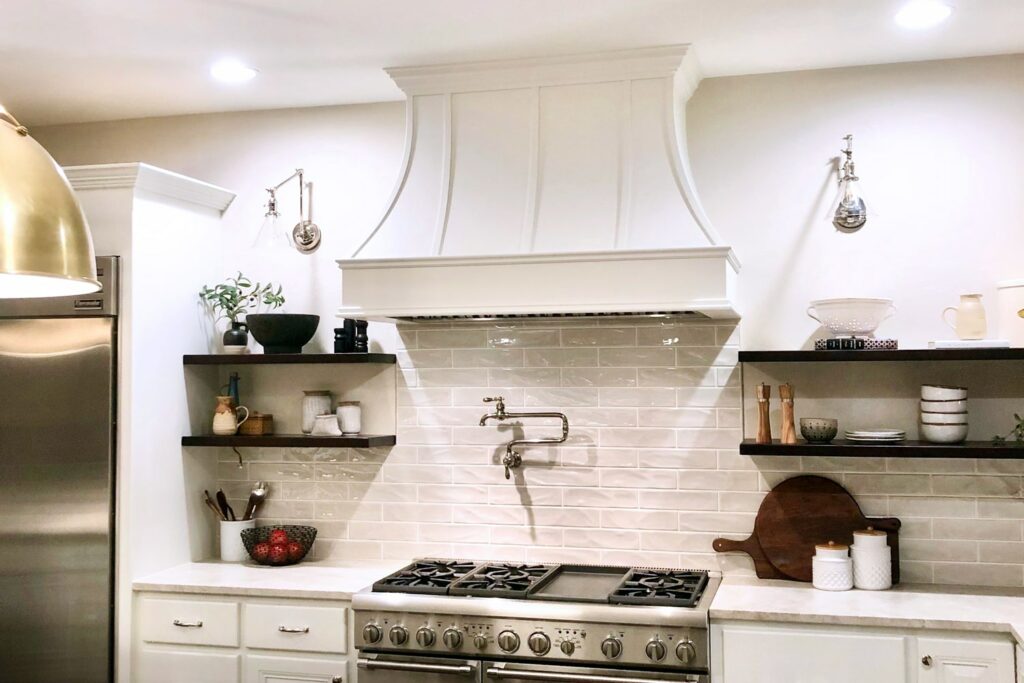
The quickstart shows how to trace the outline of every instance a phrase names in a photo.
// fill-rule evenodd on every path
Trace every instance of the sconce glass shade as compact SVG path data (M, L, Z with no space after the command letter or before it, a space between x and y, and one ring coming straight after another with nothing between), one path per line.
M53 159L10 114L0 107L0 239L0 298L29 298L80 295L99 291L92 237L82 209L62 170Z
M854 230L863 226L867 220L867 211L866 204L862 198L857 180L853 179L845 179L840 182L839 195L839 200L833 215L833 223L835 227L844 230Z
M286 223L276 211L268 211L260 228L253 246L258 249L275 250L283 251L292 248L291 226Z

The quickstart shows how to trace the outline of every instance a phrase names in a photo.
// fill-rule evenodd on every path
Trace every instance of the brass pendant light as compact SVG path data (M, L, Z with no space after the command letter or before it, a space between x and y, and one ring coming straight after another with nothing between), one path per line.
M91 233L81 207L61 169L53 159L4 108L0 105L0 298L29 298L80 295L98 291L101 287L98 281Z

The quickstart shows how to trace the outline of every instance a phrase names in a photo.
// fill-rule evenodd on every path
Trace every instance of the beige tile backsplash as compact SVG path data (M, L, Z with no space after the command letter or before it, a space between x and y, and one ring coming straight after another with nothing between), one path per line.
M718 568L730 574L753 574L746 556L714 554L710 542L719 535L742 538L749 533L760 501L771 486L798 473L818 473L846 485L869 515L893 515L903 519L902 558L908 581L1024 587L1024 463L1018 461L930 460L810 457L747 457L738 454L742 420L737 355L740 333L729 322L551 320L523 323L408 325L399 327L398 446L390 449L249 449L241 469L230 451L220 453L219 481L238 509L253 480L271 481L272 494L260 518L318 526L317 555L342 559L404 558L433 555L539 562L551 561L596 562ZM507 482L499 463L504 443L514 435L530 437L558 434L557 421L530 422L529 426L477 426L480 415L493 409L482 397L503 394L510 410L549 408L566 411L572 426L566 446L526 450L523 467Z

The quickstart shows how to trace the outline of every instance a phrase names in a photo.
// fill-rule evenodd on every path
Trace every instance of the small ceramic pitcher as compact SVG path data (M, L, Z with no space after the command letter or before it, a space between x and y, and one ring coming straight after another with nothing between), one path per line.
M960 305L956 307L947 307L942 314L943 319L949 326L953 328L959 338L963 340L979 340L985 338L987 331L987 321L984 307L981 301L982 294L963 294L960 298ZM951 311L955 313L955 322L951 322L946 315Z
M249 410L244 406L235 406L231 396L218 396L212 424L214 434L219 435L233 435L237 433L238 427L248 419L249 415ZM238 418L238 411L244 411L245 414L240 421Z

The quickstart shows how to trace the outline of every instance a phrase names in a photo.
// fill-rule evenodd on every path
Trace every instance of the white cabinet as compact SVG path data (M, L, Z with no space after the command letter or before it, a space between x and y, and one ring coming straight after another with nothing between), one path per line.
M248 647L255 648L344 654L347 650L347 609L340 607L303 606L292 604L253 604L246 607L245 626L245 642Z
M243 683L347 683L346 662L342 660L314 659L300 659L292 657L279 657L250 654L245 657Z
M771 629L760 626L745 627L728 625L722 629L721 647L724 658L721 683L775 683L863 683L867 681L897 682L904 679L907 669L907 638L899 635L857 633L838 637L834 634L811 627L802 628L786 627Z
M141 598L139 602L137 627L143 641L150 643L165 643L237 647L239 643L239 604L235 602L223 602L153 598Z
M890 683L1024 683L1024 678L1015 677L1014 646L1009 636L971 632L948 632L851 626L811 625L737 621L712 624L712 683L863 683L867 681Z
M189 683L239 683L239 654L212 651L141 648L137 653L132 680L147 683L181 683L185 681Z
M995 642L961 638L935 638L923 636L917 639L920 672L917 679L919 683L1006 683L1014 681L1014 646L1009 642Z
M1016 662L1018 679L1018 683L1024 683L1024 648L1018 646L1016 654Z

